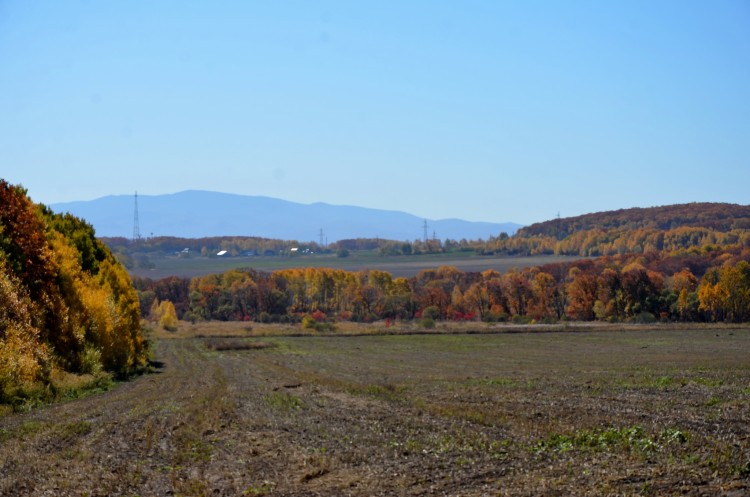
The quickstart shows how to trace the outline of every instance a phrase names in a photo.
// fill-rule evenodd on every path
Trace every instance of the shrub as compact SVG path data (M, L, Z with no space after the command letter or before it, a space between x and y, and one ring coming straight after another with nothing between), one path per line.
M306 329L315 329L316 323L315 319L312 317L308 315L304 315L301 323L303 328Z
M332 332L337 330L335 329L337 329L335 324L331 322L324 322L320 323L315 323L314 329L319 332Z
M429 318L433 320L439 319L441 315L440 310L437 306L432 305L425 308L422 312L422 318Z
M431 329L435 328L435 320L430 317L423 317L421 320L421 326L426 329Z
M529 316L515 315L514 314L511 320L513 324L530 324L532 320Z
M159 321L159 326L164 329L168 331L176 331L178 322L175 309L173 304L169 300L165 300L160 304L159 309L160 318Z
M256 321L262 323L268 323L272 322L272 317L268 312L264 311L263 311L257 315Z
M641 312L631 319L634 323L641 324L651 324L656 322L656 318L653 313L647 312Z

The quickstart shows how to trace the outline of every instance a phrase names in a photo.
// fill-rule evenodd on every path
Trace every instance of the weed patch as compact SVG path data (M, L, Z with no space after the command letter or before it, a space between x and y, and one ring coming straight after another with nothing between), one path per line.
M60 432L64 437L72 438L84 435L89 433L92 429L92 424L87 421L80 421L76 422L67 423L61 427Z
M48 426L47 424L34 421L26 421L14 430L0 429L0 443L18 437L25 437L33 435L42 431Z
M548 454L563 453L573 450L585 450L598 451L623 450L647 453L659 450L669 444L682 444L687 443L688 437L686 433L675 429L667 429L658 437L649 437L639 425L630 427L610 428L599 430L580 430L571 434L552 433L546 440L539 441L533 448L533 452L540 454L544 453Z
M244 490L242 495L247 496L255 496L257 497L266 495L272 492L276 486L274 482L266 481L262 482L262 483L255 485L249 487Z
M275 410L283 412L288 412L301 410L305 408L305 404L301 398L286 392L273 392L263 397L265 403L270 407Z
M381 384L363 385L349 385L347 389L350 394L357 395L363 395L373 397L382 400L392 402L403 402L405 399L405 394L408 387L390 384L379 385Z

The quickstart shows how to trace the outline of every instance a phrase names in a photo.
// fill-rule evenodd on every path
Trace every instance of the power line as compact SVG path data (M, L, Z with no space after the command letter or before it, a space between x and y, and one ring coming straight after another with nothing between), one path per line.
M133 241L137 243L141 238L140 230L139 225L138 199L137 192L136 190L134 200L134 213L133 236Z

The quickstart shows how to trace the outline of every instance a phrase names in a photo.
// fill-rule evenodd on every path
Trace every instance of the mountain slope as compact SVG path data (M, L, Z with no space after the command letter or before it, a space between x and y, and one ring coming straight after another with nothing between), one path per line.
M338 206L322 203L302 204L261 196L248 196L193 190L173 194L138 197L139 224L141 236L173 236L190 238L213 236L250 236L307 241L319 239L321 228L329 243L341 239L376 237L398 240L414 240L423 236L424 219L402 212L347 206ZM95 200L55 204L49 206L56 212L67 212L86 219L95 227L98 236L110 237L121 236L132 237L134 220L134 200L132 196L120 195L103 197ZM427 220L429 237L433 235L441 239L486 239L504 232L513 234L521 225L510 223L471 222L455 219Z

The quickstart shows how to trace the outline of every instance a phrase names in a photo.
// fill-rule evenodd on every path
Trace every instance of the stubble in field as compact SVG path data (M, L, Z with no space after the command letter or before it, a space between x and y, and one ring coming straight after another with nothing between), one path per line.
M750 407L750 333L745 329L712 330L610 331L471 335L224 338L215 336L161 339L156 350L164 366L159 372L122 385L104 394L0 419L0 495L696 495L742 495L750 491Z

